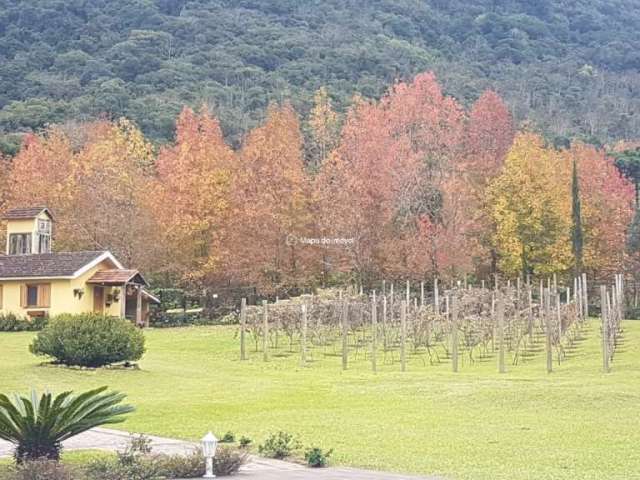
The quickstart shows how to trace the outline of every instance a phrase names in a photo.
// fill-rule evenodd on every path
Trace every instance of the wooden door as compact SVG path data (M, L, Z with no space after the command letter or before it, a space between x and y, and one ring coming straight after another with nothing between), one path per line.
M104 288L99 286L94 286L94 313L103 313L104 309Z

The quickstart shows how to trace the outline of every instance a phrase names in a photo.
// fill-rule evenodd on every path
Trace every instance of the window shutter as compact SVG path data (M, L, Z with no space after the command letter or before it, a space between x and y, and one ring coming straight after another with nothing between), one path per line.
M27 285L21 285L20 288L20 303L22 308L27 308Z
M3 307L3 287L4 286L0 285L0 309L4 308Z
M42 284L38 286L38 306L42 308L50 308L50 284Z

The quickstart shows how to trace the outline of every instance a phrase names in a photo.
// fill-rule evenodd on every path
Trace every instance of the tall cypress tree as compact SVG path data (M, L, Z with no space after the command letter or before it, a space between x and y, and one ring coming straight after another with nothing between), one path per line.
M576 276L581 274L583 266L583 233L581 217L581 210L580 191L576 159L574 157L573 161L572 184L572 229L571 233L572 239L572 250L575 261L574 267Z

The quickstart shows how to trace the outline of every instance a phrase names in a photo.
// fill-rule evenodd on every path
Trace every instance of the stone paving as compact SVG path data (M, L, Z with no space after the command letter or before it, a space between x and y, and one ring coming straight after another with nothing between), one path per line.
M420 477L362 470L347 468L333 468L313 469L294 463L256 457L252 457L250 461L234 478L245 480L409 480L444 480L438 477ZM124 449L129 441L130 434L126 432L101 428L96 428L76 436L63 443L64 448L68 450L93 450L116 451ZM196 444L174 439L145 435L152 443L153 451L158 453L177 454L188 453L199 446ZM12 444L0 440L0 457L11 455L13 450Z

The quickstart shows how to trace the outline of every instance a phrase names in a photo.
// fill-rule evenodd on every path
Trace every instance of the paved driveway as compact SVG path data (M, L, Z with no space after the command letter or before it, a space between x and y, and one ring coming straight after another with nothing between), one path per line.
M333 468L313 469L300 465L288 462L252 457L249 463L242 467L241 471L234 478L245 480L388 480L443 480L436 477L418 477L399 474L393 474L346 468ZM87 449L96 450L115 451L124 449L129 441L129 433L120 431L100 428L96 428L77 436L63 443L64 448L70 450ZM152 443L153 451L159 453L176 454L187 453L198 446L197 444L173 439L147 435ZM0 457L12 455L13 447L8 443L0 440Z

